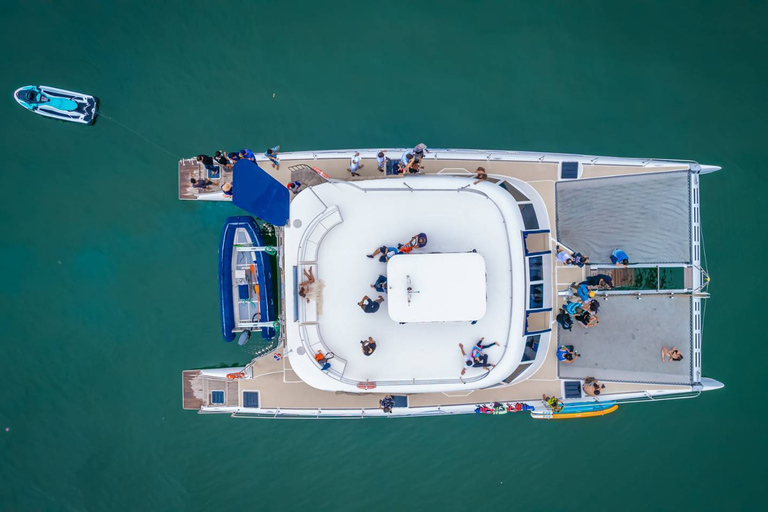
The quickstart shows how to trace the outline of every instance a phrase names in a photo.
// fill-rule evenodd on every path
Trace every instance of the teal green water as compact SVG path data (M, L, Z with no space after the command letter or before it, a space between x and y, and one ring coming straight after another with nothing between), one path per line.
M760 2L563 2L333 2L200 2L8 1L0 7L3 71L0 75L0 114L3 190L0 196L0 391L0 511L206 510L508 510L747 510L761 508L767 451L762 402L764 295L752 255L765 253L765 166L768 3ZM695 159L724 169L702 179L703 224L713 295L706 312L703 362L705 374L727 383L725 389L690 400L626 406L606 419L539 423L523 416L434 418L378 421L290 421L240 420L181 411L181 370L247 361L248 350L220 340L217 306L216 251L222 221L239 210L230 205L178 202L175 158L105 118L91 128L51 121L24 111L10 99L14 88L36 82L84 91L101 97L103 112L178 156L225 148L281 146L286 150L403 146L423 141L434 147L494 148Z

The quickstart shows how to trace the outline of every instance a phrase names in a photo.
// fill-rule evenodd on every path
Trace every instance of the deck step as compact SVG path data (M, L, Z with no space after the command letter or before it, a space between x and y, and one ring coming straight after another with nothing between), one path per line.
M564 394L566 399L577 399L582 398L582 389L580 381L564 381Z

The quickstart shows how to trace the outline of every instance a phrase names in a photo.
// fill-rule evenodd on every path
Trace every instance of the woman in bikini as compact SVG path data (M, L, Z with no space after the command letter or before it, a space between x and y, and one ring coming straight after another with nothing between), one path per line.
M662 363L675 361L675 362L683 360L683 354L675 347L670 348L672 349L668 349L664 346L661 350L661 357Z

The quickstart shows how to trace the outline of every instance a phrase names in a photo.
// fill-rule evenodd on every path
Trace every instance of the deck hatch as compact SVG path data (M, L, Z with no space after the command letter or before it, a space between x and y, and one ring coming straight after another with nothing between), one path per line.
M259 392L253 391L244 391L242 395L243 395L243 407L252 408L259 408Z

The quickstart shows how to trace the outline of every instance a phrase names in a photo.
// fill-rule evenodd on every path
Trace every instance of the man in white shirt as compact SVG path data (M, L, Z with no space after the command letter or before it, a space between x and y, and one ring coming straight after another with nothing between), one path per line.
M350 160L350 164L349 169L350 173L354 176L359 176L359 170L365 165L361 163L361 158L359 152L356 151L354 155Z

